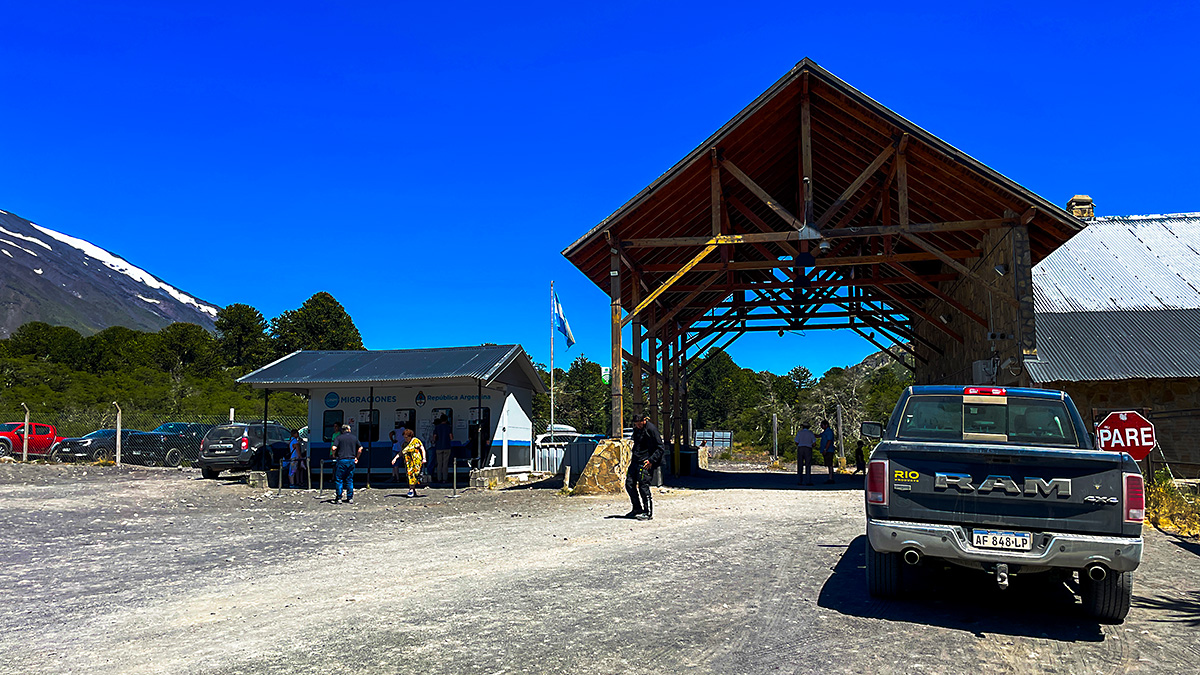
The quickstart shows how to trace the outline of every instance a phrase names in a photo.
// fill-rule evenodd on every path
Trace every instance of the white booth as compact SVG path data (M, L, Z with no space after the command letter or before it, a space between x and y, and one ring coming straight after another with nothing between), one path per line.
M454 455L460 467L505 467L510 473L532 470L532 393L546 393L546 388L520 345L486 345L473 347L367 351L297 351L237 380L257 388L302 393L308 397L310 468L319 470L320 460L328 458L334 429L348 423L366 450L357 472L391 473L391 432L411 427L427 446L431 462L433 426L443 416L452 428Z

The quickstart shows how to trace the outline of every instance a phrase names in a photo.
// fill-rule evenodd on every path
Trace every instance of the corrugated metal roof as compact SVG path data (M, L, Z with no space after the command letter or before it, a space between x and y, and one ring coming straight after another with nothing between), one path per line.
M1045 313L1036 315L1039 360L1025 362L1033 380L1040 383L1077 381L1106 381L1126 379L1200 378L1200 309L1159 309L1155 310L1139 310Z
M503 381L512 384L519 382L536 392L545 393L545 388L521 345L484 345L480 346L398 350L356 351L298 351L240 378L238 382L251 384L259 387L302 388L327 384L378 384L460 379L466 380Z
M1106 311L1132 309L1183 309L1200 308L1200 212L1164 215L1096 218L1082 231L1035 266L1033 273L1036 312Z
M1036 382L1094 381L1200 377L1200 212L1162 215L1105 217L1092 220L1087 228L1042 261L1033 269L1034 295L1039 360L1025 362Z

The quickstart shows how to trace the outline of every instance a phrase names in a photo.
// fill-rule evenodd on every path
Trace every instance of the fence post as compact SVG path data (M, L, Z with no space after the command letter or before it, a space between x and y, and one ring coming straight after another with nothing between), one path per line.
M28 446L29 429L30 411L23 401L21 405L25 412L24 416L23 437L22 462L27 462Z
M116 407L117 411L116 424L115 449L115 463L118 468L121 464L122 442L122 412L118 403L115 400L112 404Z
M773 458L777 460L779 455L778 450L778 417L777 413L772 413L772 425L773 447Z

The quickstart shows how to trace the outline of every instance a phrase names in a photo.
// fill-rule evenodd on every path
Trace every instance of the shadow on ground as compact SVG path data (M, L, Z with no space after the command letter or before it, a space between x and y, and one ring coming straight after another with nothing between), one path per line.
M700 470L692 475L673 477L665 480L666 486L702 490L725 489L782 490L803 491L861 491L864 486L862 476L837 475L833 484L826 483L828 476L823 473L813 475L813 486L799 486L796 474L792 472L770 471L718 470Z
M1194 591L1184 598L1172 598L1161 596L1154 598L1135 598L1134 605L1140 607L1166 613L1168 617L1152 620L1158 622L1177 622L1195 628L1200 628L1200 592Z
M1067 642L1100 642L1104 636L1097 622L1082 613L1074 594L1066 583L1056 583L1048 574L1013 577L1009 590L1001 591L989 575L979 572L953 567L943 570L923 565L917 568L906 568L904 585L912 590L902 599L882 600L871 597L867 592L865 576L866 538L864 534L852 541L822 588L818 601L818 606L847 615L962 630L981 637L986 634L1044 638Z
M742 489L763 490L830 491L863 490L863 480L861 476L838 475L833 484L826 483L827 475L822 473L814 476L813 486L799 486L795 473L776 471L719 470L702 470L686 476L664 476L663 486L669 488L682 488L698 490ZM538 489L561 490L563 486L562 475L505 489L511 490ZM578 475L572 474L572 487Z

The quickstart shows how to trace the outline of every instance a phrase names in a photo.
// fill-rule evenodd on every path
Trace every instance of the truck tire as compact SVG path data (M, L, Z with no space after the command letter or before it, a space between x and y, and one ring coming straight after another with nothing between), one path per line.
M901 586L901 566L902 562L899 553L880 553L873 548L868 540L866 544L866 571L868 590L871 596L882 598L896 597L900 594Z
M99 448L91 456L91 461L95 463L98 462L115 462L115 449L107 448Z
M0 439L0 457L4 457L11 456L11 447L10 443L6 440Z
M1105 623L1118 624L1122 623L1127 615L1131 604L1133 577L1133 572L1109 572L1105 579L1098 581L1092 580L1086 573L1080 571L1080 593L1084 609L1091 615Z
M220 471L206 467L201 468L202 477L205 479L216 479L219 477Z
M164 467L180 467L182 459L182 454L180 450L176 448L169 448L165 454L162 463Z

